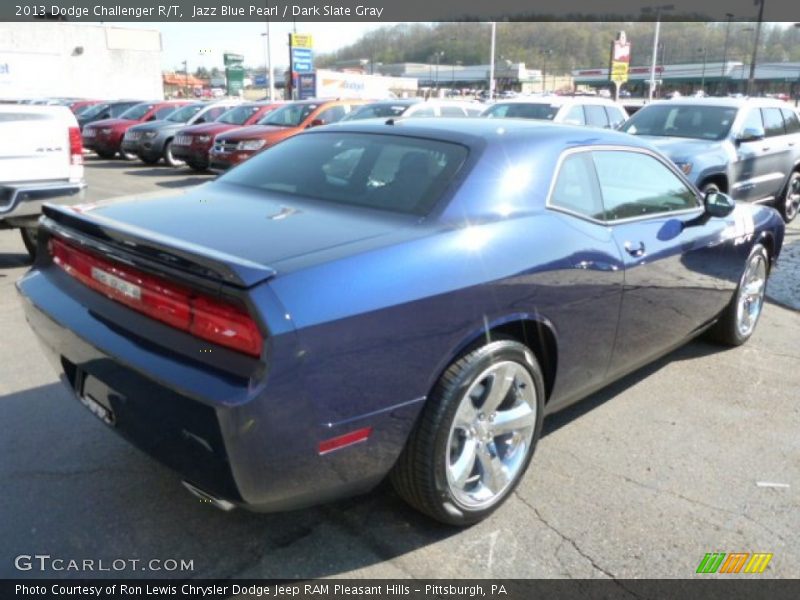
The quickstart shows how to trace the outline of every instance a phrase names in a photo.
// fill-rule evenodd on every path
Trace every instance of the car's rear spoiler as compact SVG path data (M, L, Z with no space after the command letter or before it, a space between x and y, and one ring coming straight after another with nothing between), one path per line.
M195 244L166 236L104 217L100 214L82 210L81 206L64 207L45 203L39 226L64 238L127 263L135 263L179 278L208 286L209 283L226 284L244 288L249 288L274 276L276 272L273 268Z

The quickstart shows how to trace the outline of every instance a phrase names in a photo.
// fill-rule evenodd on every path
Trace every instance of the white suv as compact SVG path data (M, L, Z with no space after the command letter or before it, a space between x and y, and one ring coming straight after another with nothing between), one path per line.
M554 96L526 97L500 101L487 108L481 116L491 118L519 118L543 120L558 123L616 129L626 121L628 116L623 107L610 99L588 96Z
M82 199L85 186L81 136L75 116L66 106L41 106L10 104L0 104L0 228L19 228L26 247L31 256L35 256L37 221L44 201L65 204L79 203Z

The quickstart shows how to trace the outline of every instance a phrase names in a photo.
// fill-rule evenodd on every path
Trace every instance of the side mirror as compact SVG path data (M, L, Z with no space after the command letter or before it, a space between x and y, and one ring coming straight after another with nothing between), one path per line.
M707 214L713 217L722 218L731 214L735 208L735 202L730 196L718 191L709 191L704 198L704 207Z
M308 126L309 128L324 125L326 124L325 120L317 118L318 119L313 119Z
M758 141L762 140L765 136L765 132L763 128L752 128L748 127L750 128L746 128L736 136L736 141L741 143L742 142L749 142Z

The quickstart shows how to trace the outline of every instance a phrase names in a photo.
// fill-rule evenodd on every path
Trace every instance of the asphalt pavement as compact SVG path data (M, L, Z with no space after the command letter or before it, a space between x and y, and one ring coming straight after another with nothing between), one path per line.
M730 577L800 577L800 380L800 314L770 300L754 337L742 348L728 349L696 341L548 420L532 466L512 498L487 521L465 530L441 526L411 510L385 485L365 496L302 511L270 515L219 511L187 494L177 477L113 434L62 388L24 320L13 284L29 266L17 231L0 231L0 485L3 491L0 525L0 577L170 576L219 578L404 577L545 577L690 578L707 552L769 552L775 555L763 575L734 575ZM188 171L88 158L89 200L191 185L211 179ZM775 296L783 305L800 307L800 225L794 224L787 237L786 259L775 273ZM126 561L123 571L83 572L15 568L16 556L38 554L68 560ZM191 571L141 570L154 560L192 561Z

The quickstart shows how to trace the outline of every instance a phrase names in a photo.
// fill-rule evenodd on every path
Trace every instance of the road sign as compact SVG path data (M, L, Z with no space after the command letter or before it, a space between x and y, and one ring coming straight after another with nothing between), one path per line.
M629 77L631 44L627 41L626 36L624 31L620 31L616 39L612 42L610 67L609 72L609 79L619 85L628 81Z
M313 47L313 40L312 35L308 34L303 34L292 33L290 36L290 46L293 48L301 48L311 50Z

